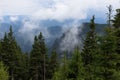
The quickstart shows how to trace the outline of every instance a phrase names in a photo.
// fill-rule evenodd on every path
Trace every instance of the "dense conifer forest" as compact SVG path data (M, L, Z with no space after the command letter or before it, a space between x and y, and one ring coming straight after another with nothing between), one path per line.
M32 46L32 50L28 53L23 53L14 36L14 33L11 25L9 30L10 31L5 33L3 38L0 41L0 80L120 80L120 9L117 9L115 14L113 18L111 18L111 8L109 5L108 10L109 10L108 15L108 21L107 26L104 30L103 35L99 35L96 31L95 18L95 16L92 17L89 24L89 30L87 33L83 43L83 48L79 49L80 44L76 45L76 46L72 52L72 55L68 57L67 55L70 54L66 51L63 52L63 56L61 58L58 56L58 52L54 49L50 52L48 52L46 45L44 36L40 31L39 35L34 36L34 42Z

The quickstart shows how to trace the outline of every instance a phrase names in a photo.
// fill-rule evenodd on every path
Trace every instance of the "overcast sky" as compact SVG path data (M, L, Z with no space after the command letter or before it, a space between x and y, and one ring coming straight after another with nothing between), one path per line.
M46 20L50 19L54 20L63 21L67 19L73 19L77 20L82 19L86 19L88 17L88 13L90 14L94 14L98 16L96 17L102 17L100 16L105 14L107 10L106 5L107 7L110 3L112 5L114 9L119 8L120 8L120 0L0 0L0 16L9 15L23 15L34 16L32 17L37 18L42 20ZM12 20L15 20L15 18L12 18Z

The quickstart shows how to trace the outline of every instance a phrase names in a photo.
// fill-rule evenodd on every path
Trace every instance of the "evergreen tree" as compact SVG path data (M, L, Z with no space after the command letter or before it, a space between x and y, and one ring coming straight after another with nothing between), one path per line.
M95 75L94 72L95 74L95 65L94 67L95 63L94 65L95 58L97 54L97 38L95 30L95 26L94 19L95 19L93 15L93 18L91 20L90 27L90 31L87 33L86 38L84 42L84 44L82 52L83 63L85 71L84 74L85 80L93 80Z
M48 75L49 79L53 79L52 78L54 74L56 70L57 72L58 66L59 66L57 53L55 49L53 50L52 51L50 57L49 64L48 69L49 67L49 77Z
M47 56L46 52L47 54L46 46L44 40L44 39L41 32L40 33L37 38L37 36L35 36L34 41L33 48L30 55L30 71L32 79L33 80L45 80L46 76L46 73L47 69L46 71L47 65L47 59L46 61L47 57Z
M10 80L17 79L18 80L19 78L19 72L20 64L19 66L20 61L20 57L21 53L20 47L18 46L16 41L13 35L12 27L10 27L10 29L8 33L5 33L4 39L1 41L1 45L2 47L1 51L2 55L0 56L2 56L2 60L5 64L5 66L6 64L9 68L8 72L9 70Z
M0 43L1 44L0 49L1 49L0 52L1 50L0 57L1 61L4 61L5 62L7 58L6 59L7 55L6 57L7 53L8 43L7 34L5 33L3 41L2 39Z
M113 21L112 19L113 23L114 31L114 35L115 35L117 39L116 38L117 42L117 47L116 51L119 55L120 53L120 9L117 9L116 11L116 15L115 16Z
M105 30L105 34L106 35L102 36L100 44L101 48L100 53L101 51L100 55L101 53L100 58L100 64L99 73L101 76L102 80L114 80L112 79L116 80L119 80L120 78L119 79L120 74L119 63L120 65L119 61L120 63L119 50L120 50L119 47L119 40L120 38L118 38L120 31L119 25L120 26L119 22L120 18L118 17L120 17L120 13L118 9L117 11L117 16L116 14L113 21L112 19L113 24L113 28L106 28Z
M116 68L116 66L119 61L118 54L116 52L116 38L113 34L113 32L114 32L112 28L107 28L106 31L106 33L103 37L101 44L101 53L100 62L101 60L100 65L101 73L100 74L102 75L102 79L105 80L114 80L112 79L116 80L119 80L120 78L119 77L119 73Z
M29 73L30 75L29 70L29 66L30 68L29 63L29 57L28 53L23 53L25 54L20 55L21 61L19 65L20 65L19 70L20 73L19 74L20 79L23 80L29 80Z
M8 80L9 79L9 75L7 71L7 67L5 66L4 65L1 61L0 63L0 80Z
M119 72L120 70L120 56L119 58L120 54L120 9L117 9L116 12L116 16L115 14L113 21L112 19L113 25L113 34L116 38L116 50L115 50L118 55L117 57L119 60L116 67Z
M116 16L115 14L113 21L112 19L113 25L113 27L116 28L120 28L120 9L117 9L116 12Z
M111 25L112 13L113 9L112 11L112 5L110 5L106 8L108 8L108 13L107 14L108 20L107 23L108 21L108 26L111 27Z
M83 76L84 71L82 59L81 54L78 48L79 47L75 48L75 49L73 53L72 57L69 62L69 63L68 67L69 65L68 70L69 68L68 75L68 80L83 80L84 79Z
M0 61L2 61L2 55L1 50L2 48L1 43L1 39L0 41Z
M63 56L62 62L59 67L59 68L54 74L52 80L68 80L68 60L66 55L66 51Z

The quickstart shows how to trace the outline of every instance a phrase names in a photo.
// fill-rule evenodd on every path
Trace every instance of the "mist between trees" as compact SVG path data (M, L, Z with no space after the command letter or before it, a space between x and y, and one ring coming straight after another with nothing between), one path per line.
M72 55L69 56L69 54L67 50L62 53L63 57L58 56L59 51L57 53L56 48L49 52L48 51L46 46L44 37L40 31L39 35L35 36L33 45L32 46L32 50L28 53L24 53L22 52L20 47L17 43L12 30L12 26L10 26L9 32L4 33L4 38L0 40L0 80L120 80L120 9L117 9L115 14L113 18L111 18L112 12L111 14L112 9L110 5L108 8L109 12L108 13L108 24L106 28L104 30L103 35L98 34L96 31L96 26L94 20L95 20L95 16L92 17L89 24L89 30L86 35L83 42L83 47L80 51L80 48L79 50L80 44L76 44L76 46L72 52L71 51ZM69 44L73 43L71 39L71 41Z

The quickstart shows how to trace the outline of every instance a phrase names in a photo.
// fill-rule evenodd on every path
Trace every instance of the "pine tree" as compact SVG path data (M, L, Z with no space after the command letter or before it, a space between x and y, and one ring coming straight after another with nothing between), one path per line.
M1 43L1 39L0 41L0 61L2 61L2 54L1 50L2 48Z
M113 21L112 19L113 25L113 27L116 28L120 28L120 9L117 9L116 12L116 16L115 14Z
M78 47L76 47L73 53L72 57L69 62L69 63L68 67L69 65L68 70L69 68L68 75L68 80L83 80L84 79L83 76L84 71L82 59L81 54Z
M8 80L9 79L9 75L7 69L6 65L5 67L3 63L4 62L0 62L0 80Z
M116 11L116 15L114 16L114 20L112 20L114 29L114 34L117 38L117 47L116 51L119 55L120 53L120 9L117 9Z
M1 45L0 49L1 47L1 51L0 55L1 61L7 61L4 59L8 59L6 58L7 56L6 57L7 53L8 43L7 34L5 33L3 41L2 39L0 43Z
M120 70L120 56L119 58L120 54L120 9L117 9L116 12L116 16L115 14L113 21L112 19L113 25L113 36L117 37L116 38L116 50L115 50L118 55L117 57L119 61L118 62L116 67L119 72Z
M12 27L10 27L10 29L8 33L5 33L4 39L1 41L2 50L1 48L2 57L2 61L6 64L4 65L7 65L9 68L8 72L9 70L10 80L16 79L19 79L19 72L20 64L19 66L20 61L20 57L21 53L20 47L18 46L16 41L13 35Z
M100 64L101 73L100 74L102 75L102 79L105 80L114 80L112 79L117 80L119 80L119 73L116 68L116 66L119 61L118 54L116 52L116 38L113 34L114 32L112 28L107 28L106 31L106 33L103 37L101 44L101 61L100 59L101 63L100 61L101 66Z
M29 70L29 66L30 68L29 63L29 57L28 53L23 53L25 54L20 55L20 59L21 61L19 65L20 65L19 70L20 73L19 74L20 79L23 80L29 80L29 73L30 75Z
M66 51L63 56L62 61L60 65L58 70L54 73L52 80L68 80L68 59L66 55Z
M111 27L112 14L113 9L112 11L112 5L110 5L106 8L108 8L108 13L107 14L108 20L107 23L108 21L108 26Z
M48 67L49 69L49 77L48 75L49 79L53 79L52 78L54 74L56 70L57 72L58 66L59 66L57 53L55 49L53 49L51 53Z
M94 72L95 74L95 65L94 67L95 63L94 65L95 58L97 54L97 38L95 30L95 26L94 19L95 19L93 15L93 18L91 20L90 27L90 31L87 33L86 38L84 42L83 50L82 51L83 65L85 70L84 74L85 80L93 80L95 75Z
M37 36L35 36L34 41L33 48L30 55L30 71L31 75L29 75L33 78L31 79L38 80L39 80L39 76L40 72L39 74L39 69L41 66L40 67L41 62L40 57L41 59L41 54L38 42L38 40Z
M46 52L47 54L46 46L44 40L44 39L41 32L40 33L37 38L37 36L35 36L34 41L33 48L30 55L30 71L32 79L33 80L33 79L36 80L45 80L46 76L46 73L47 69L46 71L47 65L47 59L46 61L47 57L47 56Z
M108 25L109 23L109 27L105 29L105 33L102 37L101 35L101 39L99 43L100 49L100 53L98 59L99 67L98 67L99 69L97 73L99 75L99 79L104 80L114 80L112 79L117 80L119 80L120 78L119 79L120 74L118 73L120 73L119 68L118 66L120 61L119 59L120 59L118 54L116 53L119 53L119 49L117 45L119 44L118 37L116 36L116 32L119 33L120 31L118 31L119 29L119 20L118 16L119 18L120 16L118 12L119 12L118 10L117 15L116 14L114 20L112 20L113 24L113 26L114 27L110 28L111 22L110 24L111 19L110 21L110 15L108 16L109 18L108 22L109 21ZM111 10L110 5L108 8L110 12Z

